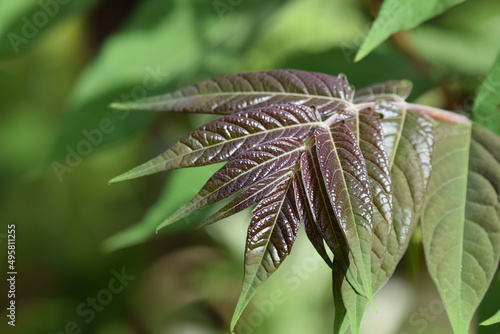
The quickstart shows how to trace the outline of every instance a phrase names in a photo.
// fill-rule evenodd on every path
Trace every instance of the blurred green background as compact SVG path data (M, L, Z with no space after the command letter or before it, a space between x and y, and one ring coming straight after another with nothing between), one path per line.
M114 111L106 106L113 101L144 97L170 91L206 78L231 73L284 68L293 68L334 74L345 73L353 85L359 87L390 79L410 79L415 87L410 100L469 114L477 87L482 83L500 49L500 3L496 0L468 1L410 31L400 32L359 63L351 62L382 2L375 0L292 0L288 1L240 0L91 0L19 0L0 3L0 208L1 223L0 238L2 278L6 272L7 225L16 224L17 236L16 328L7 327L6 308L2 306L0 330L14 333L191 334L228 333L229 323L238 295L243 274L243 253L249 213L243 213L202 230L189 231L189 225L209 213L212 208L190 217L182 230L153 233L158 223L199 190L215 167L180 170L108 186L109 179L161 153L178 138L211 118L207 116ZM329 272L301 232L293 253L276 274L261 288L240 322L239 333L331 333L333 310ZM418 230L395 276L376 297L378 313L368 308L361 333L452 333L436 291L426 272ZM476 322L492 315L499 308L500 280L498 276L479 310ZM499 325L472 329L471 333L500 333ZM6 301L7 281L0 282L2 300Z

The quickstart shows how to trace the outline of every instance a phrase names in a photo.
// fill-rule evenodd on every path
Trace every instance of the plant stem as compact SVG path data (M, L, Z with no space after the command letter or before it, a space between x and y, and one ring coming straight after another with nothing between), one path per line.
M468 124L472 121L465 116L449 111L433 107L416 104L409 103L405 102L397 102L397 104L405 104L406 108L417 111L421 114L428 116L438 121L449 123L463 123Z
M390 102L398 106L413 110L421 114L429 117L435 120L448 123L463 123L468 124L472 121L465 116L446 110L429 106L422 105L410 103L403 101L399 101L397 102ZM368 108L373 108L376 103L374 102L368 102L355 105L356 110L362 110Z
M335 114L331 116L324 121L324 124L328 126L331 126L339 115L337 114Z

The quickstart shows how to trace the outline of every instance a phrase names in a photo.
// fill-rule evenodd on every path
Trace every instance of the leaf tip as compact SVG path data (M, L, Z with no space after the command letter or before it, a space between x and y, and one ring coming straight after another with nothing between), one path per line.
M239 314L237 317L236 314L234 314L230 324L230 331L231 333L235 333L235 328L237 323L239 319Z
M108 181L108 185L112 185L110 184L120 182L134 178L132 177L128 176L129 172L127 172L115 177Z
M356 53L356 57L355 55L353 62L354 60L354 63L356 63L363 59L366 55L363 49L361 49Z
M378 312L373 299L373 296L370 294L369 298L368 298L371 305L375 312Z
M413 84L410 80L406 79L402 79L404 80L401 80L402 87L403 86L407 88L412 87L413 85Z
M164 221L156 227L155 233L158 234L161 229L168 225L168 219Z
M127 110L131 109L130 104L131 103L125 102L113 102L109 104L108 107L109 108L117 110Z

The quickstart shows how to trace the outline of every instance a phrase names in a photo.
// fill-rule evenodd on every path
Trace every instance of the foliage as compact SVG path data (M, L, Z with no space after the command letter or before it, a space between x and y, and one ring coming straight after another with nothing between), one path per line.
M366 304L391 276L405 251L417 223L421 217L427 264L440 292L456 333L467 333L473 315L495 274L500 256L500 155L500 138L464 117L446 111L405 102L412 86L406 81L377 84L355 92L345 77L293 70L278 70L232 75L211 79L168 94L126 103L113 103L113 108L217 114L226 115L195 130L175 143L161 155L112 180L121 181L172 169L201 166L228 161L208 181L196 196L166 219L157 229L174 224L194 211L232 196L236 197L200 227L215 222L256 204L248 230L245 257L245 274L242 290L231 325L232 329L256 290L281 264L290 253L297 236L299 222L303 223L310 241L332 269L335 307L335 332L344 333L349 322L353 333L358 333ZM325 244L334 258L329 257Z
M100 0L78 1L56 0L0 1L0 104L2 108L0 127L0 210L6 224L16 223L18 233L18 265L16 310L18 314L17 330L24 333L78 331L96 333L226 333L241 285L245 231L250 218L250 209L196 232L190 229L224 218L250 204L260 203L265 193L297 171L293 169L277 173L222 201L205 207L154 233L156 227L170 214L190 200L222 165L218 164L176 170L109 187L106 180L158 154L192 130L215 119L218 115L148 113L106 108L111 101L124 102L171 91L203 79L233 73L291 68L322 73L344 73L357 88L394 79L406 101L454 110L500 135L498 128L498 40L500 4L499 0L451 1L251 0ZM460 124L436 124L423 115L406 110L406 127L398 150L406 150L406 155L392 155L388 144L386 149L392 169L393 221L406 215L396 211L399 201L427 215L420 226L412 210L408 228L392 229L376 286L392 273L392 280L379 291L372 285L377 314L363 296L349 289L348 279L333 281L336 295L331 303L332 256L329 245L324 245L306 205L322 194L312 191L321 184L312 183L308 193L302 186L302 177L314 180L314 172L292 179L296 206L307 236L300 229L291 255L259 290L238 323L238 332L287 333L328 333L335 315L335 327L358 326L364 316L360 332L371 332L374 321L382 333L452 333L452 329L426 268L430 267L458 329L466 319L459 309L467 305L454 303L452 296L471 298L473 307L482 297L457 288L450 294L440 277L442 267L426 266L422 244L432 253L438 232L422 230L422 225L440 219L436 231L450 223L440 212L432 213L433 199L413 202L426 165L411 166L407 161L421 161L412 146L421 144L411 134L421 121L428 121L433 132L435 153L458 145L440 127L464 131ZM88 297L99 299L111 280L111 270L123 268L136 279L91 318L83 317L78 310ZM479 334L498 334L500 324L485 320L497 312L500 289L500 274L498 270L473 319L471 330ZM449 188L438 187L440 180L451 179L447 172L430 176L435 192L448 195L455 210L470 218L474 195L493 195L492 189L464 195L465 203ZM489 176L487 181L466 174L467 182L486 186L494 169L491 158L469 168ZM459 278L466 283L484 281L477 267L451 252L446 259L472 270L474 276ZM471 126L471 146L481 151L490 144L479 137L477 125ZM473 225L463 222L463 241L473 255L479 254L471 246L475 236L467 233ZM370 103L370 98L357 89L352 103ZM390 118L391 106L382 102L376 111ZM402 256L395 273L384 271L390 262ZM371 253L371 271L376 271L380 254ZM449 156L464 166L463 149ZM366 38L362 60L352 61ZM385 223L373 227L373 235L383 235ZM415 193L405 192L406 180L416 187ZM395 252L405 244L409 249L402 255ZM396 6L408 10L394 16ZM403 85L401 79L409 79L415 86ZM401 120L395 116L392 124L396 129ZM318 206L318 214L331 213ZM453 172L465 182L464 173ZM434 167L444 171L445 162ZM369 26L378 11L377 23ZM453 190L461 183L450 181ZM342 298L350 301L346 311ZM396 174L394 165L405 169ZM431 314L420 313L431 306ZM481 244L481 253L490 246ZM462 142L466 136L453 137ZM415 139L413 145L403 138Z

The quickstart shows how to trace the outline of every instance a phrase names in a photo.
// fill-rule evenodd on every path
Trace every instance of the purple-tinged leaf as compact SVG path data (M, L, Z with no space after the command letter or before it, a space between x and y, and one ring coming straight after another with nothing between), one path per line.
M163 95L145 98L137 101L122 103L113 103L110 107L118 109L148 110L163 111L220 114L226 115L231 114L238 110L253 107L263 107L289 103L310 106L314 105L324 115L330 114L339 107L349 105L352 100L354 93L352 88L344 75L334 76L319 73L296 70L274 70L268 71L244 73L224 76L202 81L194 85Z
M355 289L360 293L364 293L362 287L363 283L357 275L357 270L355 265L353 265L352 253L349 252L349 247L330 201L317 156L316 147L313 148L303 153L300 162L301 171L300 172L303 189L305 193L306 203L309 207L313 222L324 240L334 255L334 262L335 266L333 269L343 276L346 276Z
M295 165L299 161L301 153L306 149L303 141L292 138L279 138L253 147L252 149L234 157L207 181L205 185L195 197L175 212L156 229L158 230L179 220L185 217L191 213L205 206L229 197L265 178L270 175L279 171L289 169Z
M338 221L344 234L355 264L358 270L362 287L367 298L372 302L371 275L371 254L373 227L373 200L367 172L362 153L352 132L346 125L339 122L334 124L329 128L320 127L315 130L314 137L316 141L318 160L328 193L329 198Z
M356 91L354 96L353 103L358 104L368 102L374 102L379 99L393 101L404 101L410 94L412 90L412 83L407 80L402 80L400 81L391 81L380 83L375 84Z
M324 239L321 232L319 229L318 224L311 210L311 206L308 202L308 196L303 183L301 174L303 173L299 171L297 177L293 181L293 186L295 198L295 203L300 220L303 224L308 238L320 256L322 257L329 267L333 269L333 263L325 248ZM304 151L301 161L304 159L304 155L309 154ZM303 168L308 168L307 166Z
M247 239L245 254L245 273L240 296L231 323L231 331L233 331L237 321L257 289L281 264L290 253L298 232L299 224L299 218L294 203L295 202L292 184L292 179L280 184L261 201L253 211L253 217L249 225Z
M329 198L328 191L326 188L319 164L315 148L311 149L302 154L300 161L301 172L300 172L303 189L305 193L306 203L309 207L314 225L315 224L323 239L334 255L334 261L339 264L342 270L347 271L349 266L348 245L337 219ZM362 291L360 285L357 287Z
M305 139L310 137L315 127L321 124L317 114L314 109L308 107L295 105L283 105L270 107L241 112L215 120L199 128L177 142L169 149L159 156L115 178L110 182L117 182L163 171L186 167L201 166L226 161L231 157L256 145L279 137L293 137L297 139Z
M393 193L389 159L387 153L384 138L384 131L380 117L371 110L363 110L359 112L360 148L364 158L373 198L373 228L372 251L372 272L376 278L385 254L388 239L393 223Z
M268 193L276 187L276 185L282 183L293 176L294 172L290 169L283 169L266 177L255 183L242 192L229 203L205 220L200 227L206 226L233 215L254 205L261 201Z

